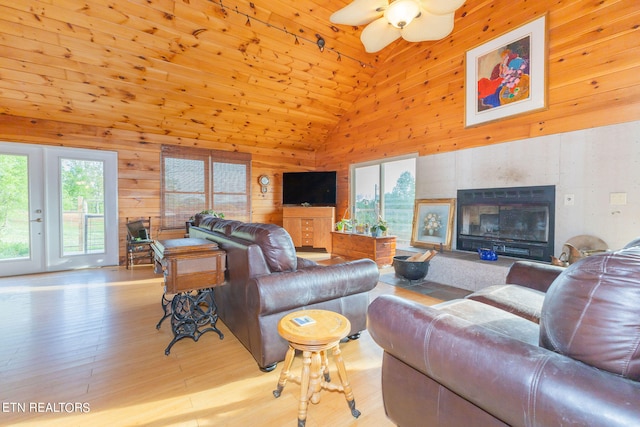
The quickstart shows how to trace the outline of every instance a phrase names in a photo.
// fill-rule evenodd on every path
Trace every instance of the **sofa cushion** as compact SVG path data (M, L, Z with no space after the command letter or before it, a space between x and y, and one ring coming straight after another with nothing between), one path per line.
M541 313L540 328L540 345L546 348L604 370L638 381L640 377L640 246L614 252L586 257L568 267L553 283L546 294Z
M504 284L506 285L496 285L485 288L466 296L466 298L481 302L501 309L533 322L539 323L541 309L546 293L520 285Z
M431 307L455 316L477 325L480 325L493 331L527 343L533 345L538 344L539 330L539 326L535 323L501 309L469 299L457 299L438 304Z
M293 271L297 270L297 256L293 242L287 231L283 228L274 224L242 223L233 229L230 236L245 240L259 245L262 250L265 259L269 267L272 272Z
M198 227L203 228L229 236L233 231L236 228L244 222L233 220L229 220L221 218L208 215L204 215L198 214L196 216L196 220L194 224Z
M222 218L219 218L211 216L203 216L197 215L196 218L194 225L203 228L210 230L212 229L212 228L217 222L222 221Z

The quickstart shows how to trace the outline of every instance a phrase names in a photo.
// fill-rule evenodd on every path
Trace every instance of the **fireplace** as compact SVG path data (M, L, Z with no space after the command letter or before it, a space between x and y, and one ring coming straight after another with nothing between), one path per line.
M554 248L555 190L555 186L527 187L457 190L457 250L476 251L480 248L489 248L502 255L542 261L550 261Z

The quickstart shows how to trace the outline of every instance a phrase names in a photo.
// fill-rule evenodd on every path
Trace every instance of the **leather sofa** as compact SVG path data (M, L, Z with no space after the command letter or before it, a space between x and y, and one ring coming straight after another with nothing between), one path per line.
M534 263L515 263L506 280L523 279L519 285L507 284L514 293L511 302L507 291L477 295L428 307L393 296L379 296L368 309L369 333L383 349L382 382L384 405L388 417L398 426L621 426L640 425L640 247L630 247L618 251L587 257L562 270L546 290L546 283L555 273L532 267ZM530 285L539 286L544 294L537 315L528 308L522 310L520 298L524 299ZM527 268L532 268L529 280L525 280Z
M220 318L224 323L254 357L260 369L267 371L273 370L278 362L284 359L289 344L279 335L277 326L280 319L290 312L305 309L323 309L337 312L348 318L351 324L350 338L355 340L366 327L366 314L369 303L369 291L376 286L380 272L373 261L365 259L335 265L321 266L312 261L297 257L292 239L285 229L273 224L246 223L207 216L197 215L189 230L189 237L206 239L216 242L226 253L225 284L215 289L215 300Z

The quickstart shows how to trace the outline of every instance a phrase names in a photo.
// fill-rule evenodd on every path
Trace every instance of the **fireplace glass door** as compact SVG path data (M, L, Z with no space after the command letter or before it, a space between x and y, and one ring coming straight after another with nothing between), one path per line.
M462 216L461 233L465 235L481 237L542 242L547 242L549 233L549 208L545 205L471 205L462 207Z

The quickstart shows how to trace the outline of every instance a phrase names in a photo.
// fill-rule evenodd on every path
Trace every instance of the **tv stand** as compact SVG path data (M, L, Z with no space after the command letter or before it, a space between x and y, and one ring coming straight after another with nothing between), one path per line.
M335 207L283 207L283 227L290 235L296 248L304 247L323 248L330 254L332 250L332 246L331 231L333 230L335 221Z

